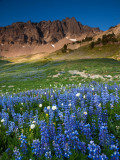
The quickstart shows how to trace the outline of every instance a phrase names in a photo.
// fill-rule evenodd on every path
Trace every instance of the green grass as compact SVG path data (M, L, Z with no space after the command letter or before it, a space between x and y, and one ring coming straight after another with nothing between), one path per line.
M8 61L6 60L0 60L0 67L11 62Z
M62 50L57 51L49 56L50 58L60 60L58 59L66 60L64 59L69 60L85 59L89 59L93 58L91 59L102 58L109 58L120 59L120 46L117 44L108 44L104 45L96 46L92 49L91 49L89 44L87 45L86 45L74 50L69 50L65 53L62 53Z
M67 71L73 70L77 70L81 72L84 71L89 74L93 75L98 74L103 76L107 75L111 75L113 80L112 82L110 78L106 78L105 80L99 78L93 80L97 82L111 84L115 83L119 84L120 82L120 61L108 58L81 59L76 60L74 60L80 56L80 52L84 57L88 57L95 54L97 52L98 57L103 57L103 50L101 53L100 47L95 47L95 48L91 50L87 47L83 47L79 49L71 52L67 54L64 54L64 56L69 57L70 54L71 58L65 60L53 61L49 59L45 59L40 61L33 62L19 63L11 63L8 61L4 61L0 60L0 95L5 93L7 92L12 94L18 92L27 90L44 88L53 87L51 88L61 87L61 85L65 86L68 84L74 84L78 85L80 83L84 83L89 84L93 79L89 78L91 77L86 78L82 77L81 76L76 74L72 75ZM115 121L114 126L111 122L112 119L114 122L114 117L113 112L118 113L119 113L119 107L115 107L111 112L110 105L108 104L109 105L105 107L108 111L109 119L108 121L109 125L109 129L113 134L114 132L115 136L119 138L119 132L116 132L116 130L115 126L117 126L119 121ZM11 145L15 144L16 146L17 138L16 140L14 133L9 139L5 139L4 131L5 133L5 128L0 129L3 131L1 135L1 139L4 141L3 145L6 149L8 142L10 145L10 150L13 146ZM87 159L86 155L73 153L73 155L69 158L72 160L83 159ZM45 119L44 115L40 109L41 114L40 115L40 119ZM6 153L3 153L3 157L5 157L5 159L9 159L12 157L8 157ZM107 152L104 147L104 151L108 158L111 153ZM104 50L106 54L108 50L107 47L109 46L104 46ZM48 106L48 102L44 99L44 106ZM39 107L35 104L33 104L33 111L35 111L36 107ZM37 129L35 133L36 137L33 138L39 138L39 135L37 135L38 131ZM21 105L16 107L21 113L20 109ZM58 74L61 73L58 77L53 77ZM30 132L26 128L25 133ZM89 121L91 121L91 117L89 117ZM95 139L96 145L97 143L97 139ZM32 139L30 139L31 144L32 143ZM62 54L58 56L60 57L61 56L62 58ZM84 53L88 53L85 56ZM112 52L111 50L111 54L112 56ZM4 148L1 149L5 150ZM119 77L114 77L117 76Z
M94 79L88 78L85 78L78 75L72 75L67 71L72 70L85 71L86 73L93 74L98 74L103 76L105 75L109 75L113 76L113 77L114 82L119 83L120 67L120 62L112 59L80 59L82 60L56 61L49 61L47 60L28 63L15 64L11 63L5 63L1 61L0 66L0 91L1 93L10 92L17 92L30 89L45 88L50 86L50 84L53 86L58 85L56 86L60 87L62 83L64 85L72 83L76 84L83 83L88 83ZM103 82L103 80L101 79L95 79L95 80L99 82ZM57 75L60 71L61 74L57 77L53 77L53 75ZM109 82L109 78L106 78L105 82ZM114 76L115 76L118 75L117 79Z

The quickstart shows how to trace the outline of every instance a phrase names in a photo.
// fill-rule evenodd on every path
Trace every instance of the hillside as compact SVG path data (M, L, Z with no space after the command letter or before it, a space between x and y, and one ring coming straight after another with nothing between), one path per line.
M110 27L110 29L92 37L87 37L81 40L71 43L66 44L61 50L54 52L54 54L50 56L54 59L54 58L58 60L59 58L63 60L66 59L83 59L100 58L112 58L118 60L120 59L120 25L116 25L118 26Z
M119 24L115 26L111 26L108 30L101 33L95 36L94 39L97 40L98 38L102 38L103 35L106 35L114 33L119 40L120 40L120 24Z

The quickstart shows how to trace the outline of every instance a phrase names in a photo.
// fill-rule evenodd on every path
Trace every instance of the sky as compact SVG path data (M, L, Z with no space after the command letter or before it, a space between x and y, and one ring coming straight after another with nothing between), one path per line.
M26 22L30 20L33 22L39 22L43 20L51 20L51 21L64 19L67 17L71 18L75 17L77 21L80 21L83 25L87 25L91 27L98 27L102 30L106 30L110 28L108 27L114 26L118 24L120 24L120 0L0 0L0 27L10 25L15 22Z

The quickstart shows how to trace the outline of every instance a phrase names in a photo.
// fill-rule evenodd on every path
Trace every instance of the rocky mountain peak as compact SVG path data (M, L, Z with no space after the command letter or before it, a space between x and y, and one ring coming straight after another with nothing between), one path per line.
M86 34L92 33L93 34L97 32L100 32L100 30L96 28L91 28L87 26L83 26L80 22L77 22L77 21L74 17L70 18L67 17L67 18L61 21L57 20L52 22L50 21L42 21L39 23L33 23L30 21L26 22L28 23L21 22L17 22L12 24L11 26L3 27L0 28L0 43L7 44L13 44L18 43L20 44L29 43L30 45L34 43L38 44L47 43L52 42L50 41L56 42L68 35L75 36L80 36L81 34L86 32Z
M61 20L63 21L58 20L52 21L42 21L38 23L32 23L31 21L25 22L27 23L21 22L17 22L5 27L0 27L0 53L5 50L8 50L9 52L10 47L16 46L26 45L33 46L45 44L50 44L55 43L59 41L67 36L71 37L79 37L83 35L83 34L87 36L93 36L100 32L100 29L98 28L93 28L86 26L83 25L74 18L75 17L70 18L66 17L68 18Z

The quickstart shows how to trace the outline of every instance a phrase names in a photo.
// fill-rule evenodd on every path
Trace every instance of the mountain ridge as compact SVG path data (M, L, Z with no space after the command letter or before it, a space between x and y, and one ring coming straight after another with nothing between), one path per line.
M58 20L52 21L42 21L38 23L33 23L30 21L26 22L17 22L5 27L0 27L0 56L6 57L10 57L24 55L32 54L40 52L50 52L55 51L54 43L55 44L56 44L63 39L66 39L71 40L83 37L84 38L87 36L94 36L102 32L99 28L94 28L84 25L82 25L79 21L78 23L74 17L70 18L66 17L68 18L61 20L63 21ZM56 49L62 48L63 46L67 41L66 42L60 45L60 47L56 47ZM47 44L50 47L46 47Z

